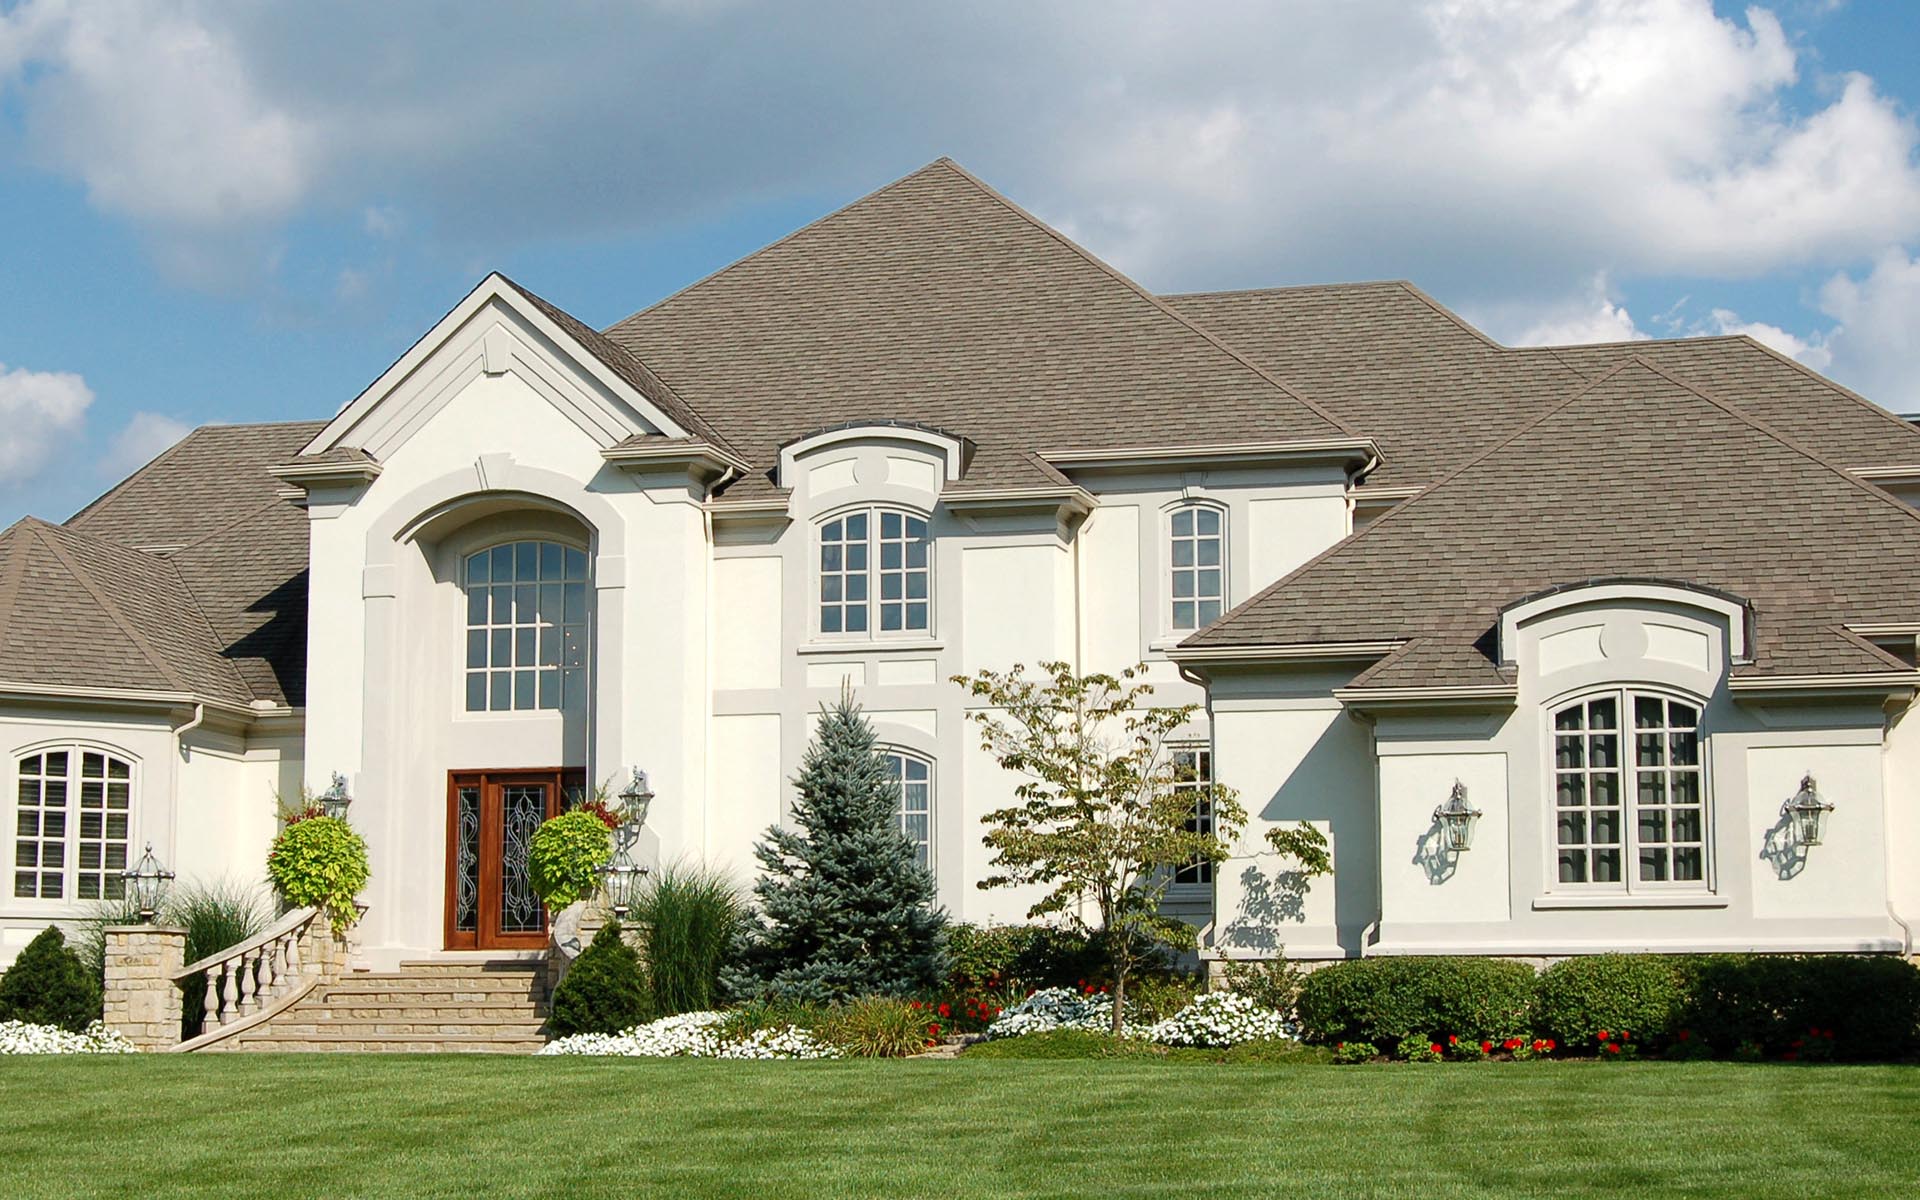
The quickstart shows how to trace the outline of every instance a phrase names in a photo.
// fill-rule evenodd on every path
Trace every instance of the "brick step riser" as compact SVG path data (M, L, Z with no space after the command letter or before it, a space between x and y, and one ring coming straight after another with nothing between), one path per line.
M398 981L392 982L354 981L332 985L326 988L326 994L332 996L359 995L392 995L405 996L459 994L509 1000L526 997L541 998L547 990L544 984L532 985L526 983L512 984L496 981L435 980L431 981Z
M433 993L371 993L343 995L337 993L315 1002L317 1006L333 1008L353 1008L357 1007L438 1009L443 1008L467 1008L479 1005L494 1005L527 1009L545 1009L547 997L526 995L507 997L494 993L437 992ZM511 1000L511 1005L499 1004L503 1000Z
M470 1053L531 1054L545 1044L544 1039L518 1040L497 1040L477 1042L401 1042L370 1040L347 1043L328 1041L314 1041L291 1037L283 1039L263 1039L244 1041L230 1049L237 1052L295 1053L303 1052L418 1053Z
M356 1000L350 1003L334 1002L318 1006L299 1006L298 1012L314 1012L316 1019L347 1020L390 1020L445 1021L465 1020L483 1023L498 1020L545 1019L546 1005L530 1003L498 1004L421 1004L409 1002L381 1003Z
M403 963L397 972L365 972L365 974L416 978L430 976L468 976L515 977L544 976L548 968L544 962L523 965L515 964L509 966L468 963Z
M386 1035L481 1036L491 1039L540 1039L544 1021L537 1020L514 1022L476 1022L298 1021L274 1025L270 1038L303 1039L324 1035L350 1036L357 1039L376 1040Z

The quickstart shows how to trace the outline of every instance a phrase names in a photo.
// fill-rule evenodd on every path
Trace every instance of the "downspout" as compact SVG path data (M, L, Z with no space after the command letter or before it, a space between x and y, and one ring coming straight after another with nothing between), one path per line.
M1208 718L1209 752L1212 762L1218 763L1217 731L1210 687L1206 677L1192 670L1184 664L1175 662L1176 671L1183 680L1201 688ZM1212 885L1212 894L1209 899L1209 917L1196 936L1197 950L1204 964L1217 925L1219 872L1215 870Z
M702 727L703 761L701 765L703 792L701 799L702 859L711 859L711 836L714 751L712 740L715 655L714 636L716 610L715 580L716 550L714 521L710 503L702 503L701 508L704 543L704 600ZM715 493L741 475L741 471L729 465L717 481L707 487L707 497L710 502ZM784 614L784 602L779 609Z
M1369 734L1370 753L1375 779L1374 807L1376 828L1374 864L1375 878L1371 920L1362 929L1358 945L1359 957L1366 958L1369 945L1377 942L1382 921L1384 904L1383 889L1384 829L1379 796L1378 774L1379 756L1377 737L1377 723L1356 710L1347 709L1349 717L1365 726Z
M173 730L175 761L170 764L169 808L171 827L167 841L169 856L177 861L178 855L173 834L179 829L181 821L180 808L180 786L181 764L190 760L190 754L184 742L184 736L202 725L206 715L206 705L196 701L192 718Z
M1883 795L1886 799L1886 807L1883 813L1883 835L1880 839L1883 853L1883 874L1889 893L1885 905L1888 915L1902 931L1902 958L1911 958L1914 951L1914 938L1912 926L1896 909L1891 894L1894 875L1891 857L1891 838L1885 835L1885 824L1891 817L1891 798L1885 787L1885 761L1883 752L1882 764L1883 776ZM1887 732L1891 732L1890 724L1912 711L1911 707L1906 707L1890 720ZM1885 743L1885 733L1883 733L1883 748Z

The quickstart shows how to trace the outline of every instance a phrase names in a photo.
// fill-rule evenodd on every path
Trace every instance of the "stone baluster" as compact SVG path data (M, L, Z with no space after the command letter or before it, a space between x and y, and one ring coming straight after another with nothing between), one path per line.
M203 1011L207 1022L224 1023L225 1017L221 1010L219 987L224 971L222 966L217 965L205 971L205 988L203 1000Z

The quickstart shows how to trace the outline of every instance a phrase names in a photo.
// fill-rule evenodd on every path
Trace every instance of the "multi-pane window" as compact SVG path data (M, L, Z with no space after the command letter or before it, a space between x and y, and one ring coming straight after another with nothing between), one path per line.
M1623 691L1593 696L1558 710L1553 719L1557 879L1562 885L1600 885L1631 890L1636 886L1702 885L1706 877L1706 821L1698 706L1661 695ZM1630 713L1631 728L1622 720Z
M14 847L14 896L18 898L98 900L122 898L130 843L131 763L110 753L84 747L66 747L39 752L17 760L16 821Z
M1214 817L1211 804L1212 767L1211 750L1203 746L1178 748L1172 752L1173 790L1177 793L1191 795L1190 813L1185 826L1189 832L1211 835L1214 831ZM1176 869L1173 880L1175 884L1211 884L1213 880L1213 862L1200 860Z
M874 509L844 514L820 527L818 570L819 585L818 612L821 634L854 634L927 632L930 628L931 584L931 547L927 519L901 511Z
M1177 630L1194 630L1209 624L1223 612L1225 594L1225 577L1223 515L1217 507L1195 504L1175 509L1170 516L1170 570L1172 627Z
M915 849L918 863L931 871L931 846L933 793L932 764L924 758L901 751L883 751L889 775L899 787L900 797L898 812L902 832Z
M465 648L465 707L469 712L581 708L586 698L588 638L588 561L584 551L552 541L521 541L496 546L468 556L465 565L467 620Z

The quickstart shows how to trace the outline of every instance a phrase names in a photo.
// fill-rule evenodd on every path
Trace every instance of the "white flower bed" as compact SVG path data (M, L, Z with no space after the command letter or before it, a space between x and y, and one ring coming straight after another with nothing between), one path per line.
M108 1029L99 1021L92 1022L82 1033L73 1033L55 1026L34 1024L18 1021L0 1022L0 1055L19 1054L122 1054L138 1052L135 1045L122 1036Z
M1062 1029L1076 1029L1103 1032L1112 1029L1112 998L1106 992L1087 995L1062 986L1038 990L1020 1002L1006 1008L986 1029L985 1035L989 1040ZM1129 1027L1130 1034L1138 1031Z
M1170 1046L1227 1047L1248 1041L1295 1038L1297 1032L1280 1012L1258 1006L1251 998L1231 992L1208 992L1198 996L1186 1007L1171 1017L1152 1026L1145 1035L1154 1042Z
M728 1036L723 1029L728 1014L706 1011L674 1015L615 1034L579 1034L557 1039L541 1049L538 1054L559 1055L655 1057L693 1057L727 1059L823 1059L840 1057L839 1050L796 1027L757 1030L745 1035Z

